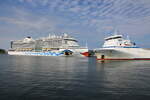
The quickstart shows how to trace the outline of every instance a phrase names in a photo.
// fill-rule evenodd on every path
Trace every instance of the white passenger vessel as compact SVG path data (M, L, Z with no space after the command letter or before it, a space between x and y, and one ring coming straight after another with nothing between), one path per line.
M125 39L124 39L122 35L115 34L115 35L110 36L106 38L105 39L104 45L100 48L95 50L95 54L97 58L97 60L150 60L150 50L143 48L137 47L135 43L130 40L129 38Z
M22 40L11 41L11 49L8 50L8 54L11 55L21 55L38 56L88 56L88 48L86 47L81 47L78 45L78 41L74 38L70 36L67 34L63 34L62 36L54 35L49 35L48 37L40 38L35 40L30 37L28 37Z

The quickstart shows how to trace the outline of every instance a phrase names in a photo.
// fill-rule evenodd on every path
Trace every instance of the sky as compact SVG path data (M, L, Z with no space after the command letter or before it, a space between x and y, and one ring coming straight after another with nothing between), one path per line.
M97 48L101 47L104 41L104 38L113 34L114 31L116 30L125 37L129 36L131 40L135 42L138 46L146 48L150 48L150 0L0 0L0 48L9 49L11 40L19 40L29 36L33 38L45 37L51 34L55 34L60 35L64 33L67 33L72 36L76 38L81 46L85 46L87 42L89 49Z

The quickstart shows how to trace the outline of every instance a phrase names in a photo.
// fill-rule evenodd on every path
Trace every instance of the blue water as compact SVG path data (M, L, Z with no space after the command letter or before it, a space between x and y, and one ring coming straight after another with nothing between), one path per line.
M107 62L101 63L103 62L97 62L94 57L89 58L69 57L44 57L22 56L16 56L0 55L0 100L150 100L150 61L118 61L120 62L114 61Z

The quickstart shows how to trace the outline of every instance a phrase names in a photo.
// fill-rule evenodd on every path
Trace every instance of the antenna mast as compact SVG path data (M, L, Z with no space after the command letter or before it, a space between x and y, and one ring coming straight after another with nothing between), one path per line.
M87 41L86 40L86 44L85 45L87 49L88 47Z
M114 31L114 35L118 35L119 31L120 30L115 29Z

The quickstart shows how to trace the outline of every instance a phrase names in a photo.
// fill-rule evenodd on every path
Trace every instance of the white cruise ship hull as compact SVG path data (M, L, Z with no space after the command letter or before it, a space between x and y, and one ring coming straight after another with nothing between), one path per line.
M142 48L102 48L100 49L95 51L95 54L97 58L97 60L150 60L150 50Z
M35 52L37 51L8 51L8 54L11 55L17 55L32 56L87 56L83 54L89 51L87 50L89 49L78 49L72 50L74 49L69 49L70 52L66 52L66 50L64 49L60 50L50 51L41 51Z
M11 55L18 55L31 56L58 56L65 55L62 53L61 55L61 53L47 52L37 52L25 51L27 52L23 51L25 52L21 51L8 51L8 54Z

